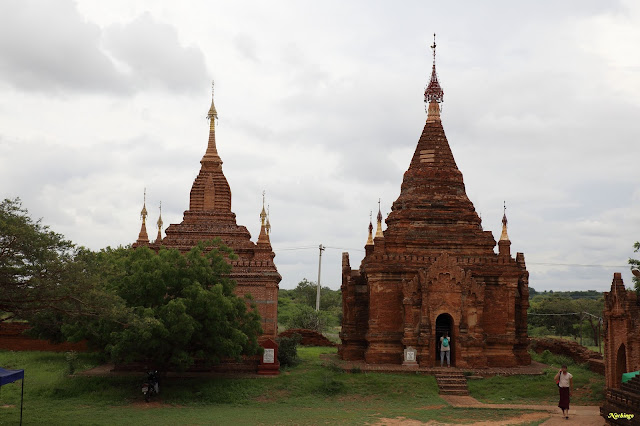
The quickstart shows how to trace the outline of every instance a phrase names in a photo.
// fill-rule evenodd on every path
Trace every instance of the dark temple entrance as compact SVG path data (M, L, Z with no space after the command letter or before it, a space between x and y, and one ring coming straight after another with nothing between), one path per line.
M439 315L436 319L436 330L435 334L436 338L435 353L435 365L438 366L440 365L440 338L443 337L445 332L448 334L449 338L454 337L452 336L453 328L453 321L452 317L448 314L444 313ZM451 366L455 366L454 362L455 356L454 348L455 346L453 341L450 341L450 354ZM446 359L445 364L446 366Z

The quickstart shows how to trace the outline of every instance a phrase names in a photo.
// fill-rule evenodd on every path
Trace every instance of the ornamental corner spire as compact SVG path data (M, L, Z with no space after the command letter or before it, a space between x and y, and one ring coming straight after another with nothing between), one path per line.
M372 217L372 213L370 210L370 222L368 228L368 238L366 244L366 246L372 245L374 244L373 237L373 232Z
M140 215L142 222L141 227L137 241L133 245L134 248L138 246L144 246L149 245L149 241L146 226L146 218L148 214L146 207L146 189L145 187L143 198L143 207L141 211Z
M428 121L440 121L440 109L439 104L443 102L443 98L444 92L438 80L436 69L436 51L435 32L434 34L434 42L431 46L433 58L432 71L430 80L425 90L424 95L425 108L427 111L428 117Z
M159 217L157 223L158 231L155 243L160 243L162 239L162 228L163 224L162 215L162 207L161 202L160 200L159 211Z
M269 238L270 224L268 220L268 216L265 207L265 190L262 194L263 199L262 208L260 215L260 219L261 223L260 233L258 239L258 243L269 243Z
M509 241L509 238L507 232L507 223L508 223L506 215L506 202L504 202L503 208L502 229L502 233L500 239L500 241Z
M377 217L377 228L375 236L375 238L384 237L382 229L382 219L383 219L380 206L380 198L379 200L379 209Z
M270 207L271 206L267 205L267 215L265 229L268 237L270 234L271 227L270 222Z

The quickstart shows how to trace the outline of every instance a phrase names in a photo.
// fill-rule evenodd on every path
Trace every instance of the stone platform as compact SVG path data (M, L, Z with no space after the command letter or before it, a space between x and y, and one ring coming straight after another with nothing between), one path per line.
M400 373L434 375L444 372L451 372L470 373L474 376L488 377L498 375L506 376L517 375L539 375L543 374L548 365L533 361L530 365L522 366L496 368L498 367L480 368L433 367L412 367L395 364L367 364L366 362L358 360L354 361L345 361L340 359L337 355L331 354L325 354L320 357L326 361L333 362L345 371L349 371L355 369L366 372Z

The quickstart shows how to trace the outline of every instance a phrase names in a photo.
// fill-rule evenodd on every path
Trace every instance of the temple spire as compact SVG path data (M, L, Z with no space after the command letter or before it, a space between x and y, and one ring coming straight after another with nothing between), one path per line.
M267 227L268 226L270 230L270 225L268 221L267 214L265 208L265 191L262 192L263 201L262 209L260 215L261 226L260 233L258 239L258 243L269 243L269 237Z
M372 213L370 210L370 222L368 228L368 238L366 243L367 247L368 245L372 245L374 244L373 237L372 233L373 233L372 217Z
M375 238L382 237L384 237L382 229L382 219L383 219L380 206L380 198L379 201L379 209L377 217L377 228L375 236Z
M510 250L511 242L509 239L507 232L507 227L506 206L506 202L504 202L503 207L504 210L502 222L502 232L499 242L498 240L498 245L499 255L504 256L510 257Z
M143 207L140 214L142 221L140 232L138 238L136 242L133 246L148 245L149 241L147 232L146 227L146 218L148 214L146 207L146 189L145 187L143 198Z
M500 241L509 241L509 238L507 232L507 226L506 207L506 200L503 205L503 209L502 228L502 233L500 239Z
M211 162L218 164L222 164L222 162L217 151L215 135L215 125L218 118L217 111L214 104L214 82L212 82L212 96L211 105L206 118L210 121L210 130L208 143L207 150L200 163Z
M267 215L265 229L268 237L270 234L271 227L269 218L270 216L270 207L271 206L267 205Z
M424 94L425 108L427 111L427 121L440 121L440 108L439 103L443 103L443 97L444 93L438 80L436 69L436 64L435 60L436 56L436 51L435 32L434 35L434 41L432 46L431 46L433 57L432 71L430 80L425 90Z
M159 217L157 222L158 232L155 243L160 243L162 239L162 228L163 224L161 212L162 212L161 204L161 200L160 202L159 211Z

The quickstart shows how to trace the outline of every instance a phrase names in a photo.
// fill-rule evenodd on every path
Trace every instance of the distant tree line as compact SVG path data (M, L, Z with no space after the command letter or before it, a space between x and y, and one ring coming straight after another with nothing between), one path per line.
M341 325L342 315L342 296L340 290L333 290L328 287L321 287L320 304L320 311L315 311L317 295L317 283L304 279L298 283L296 288L290 290L280 289L278 296L278 321L282 328L288 329L293 328L302 328L315 330L319 332L323 332L331 328L338 327Z
M586 291L546 292L537 292L530 287L530 306L528 312L528 331L530 336L552 336L581 338L584 345L588 343L593 346L599 346L601 327L599 323L604 306L603 293L592 290Z

